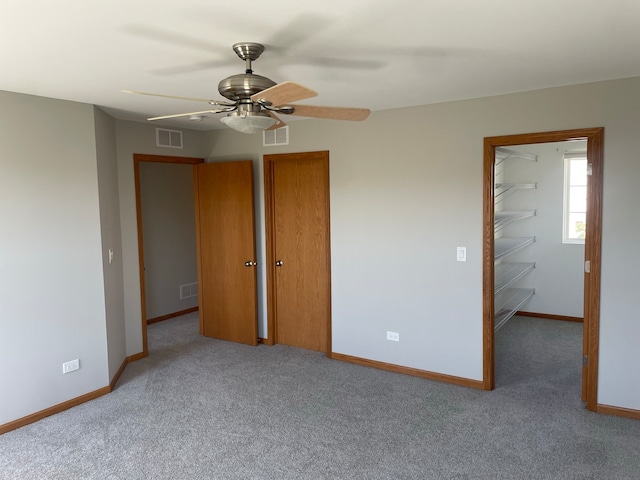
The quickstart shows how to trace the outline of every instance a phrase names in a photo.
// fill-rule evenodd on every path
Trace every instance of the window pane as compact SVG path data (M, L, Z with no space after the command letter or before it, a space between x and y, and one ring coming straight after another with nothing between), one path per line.
M569 192L569 212L586 212L587 189L586 186L571 186Z
M568 243L584 243L586 232L587 188L587 170L588 162L585 154L580 154L570 153L565 156L564 161L565 170L564 187L563 222L564 226L563 231L563 242Z
M570 213L568 217L567 232L567 238L574 239L580 238L584 240L586 232L586 213Z
M587 159L571 159L570 168L570 185L587 185Z

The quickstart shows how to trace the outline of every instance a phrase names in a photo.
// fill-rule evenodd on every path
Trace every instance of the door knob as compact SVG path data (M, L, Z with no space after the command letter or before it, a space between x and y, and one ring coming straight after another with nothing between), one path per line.
M277 260L275 263L275 265L279 267L283 265L283 264L282 260Z
M243 264L247 267L255 266L256 264L256 263L251 261L247 261Z

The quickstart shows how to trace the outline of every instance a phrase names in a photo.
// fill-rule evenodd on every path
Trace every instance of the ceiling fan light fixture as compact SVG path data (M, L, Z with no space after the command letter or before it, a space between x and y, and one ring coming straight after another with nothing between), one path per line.
M265 113L247 112L237 113L239 112L233 112L221 118L221 122L233 129L242 133L252 134L261 132L271 127L278 121Z
M264 50L264 45L251 42L241 42L233 45L233 50L246 64L245 73L232 75L221 80L218 85L218 92L229 101L192 98L132 91L127 90L123 92L161 97L204 102L208 103L213 109L201 111L160 116L148 118L149 121L176 119L187 117L191 121L202 121L204 114L228 113L221 120L226 126L242 133L258 133L266 130L279 128L285 125L275 114L281 114L340 120L362 121L366 119L370 113L369 109L305 105L300 105L293 102L316 96L316 92L299 84L288 81L277 84L271 79L253 73L251 62L257 59Z

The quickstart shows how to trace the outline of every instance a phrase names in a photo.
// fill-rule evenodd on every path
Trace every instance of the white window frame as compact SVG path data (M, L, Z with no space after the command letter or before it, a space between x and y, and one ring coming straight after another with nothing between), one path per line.
M571 166L573 161L580 160L587 160L586 169L588 174L589 167L586 152L564 153L564 183L563 206L562 244L585 244L585 238L573 237L569 235L569 218L571 213L578 213L578 212L569 212L571 186L583 186L576 184L571 185ZM585 199L585 226L586 224L586 197Z

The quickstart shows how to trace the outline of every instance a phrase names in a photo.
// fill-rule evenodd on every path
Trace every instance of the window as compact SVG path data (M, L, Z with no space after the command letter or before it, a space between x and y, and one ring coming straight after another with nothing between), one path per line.
M569 243L584 244L586 233L587 189L587 172L588 166L586 153L566 153L564 157L564 194L563 243Z

